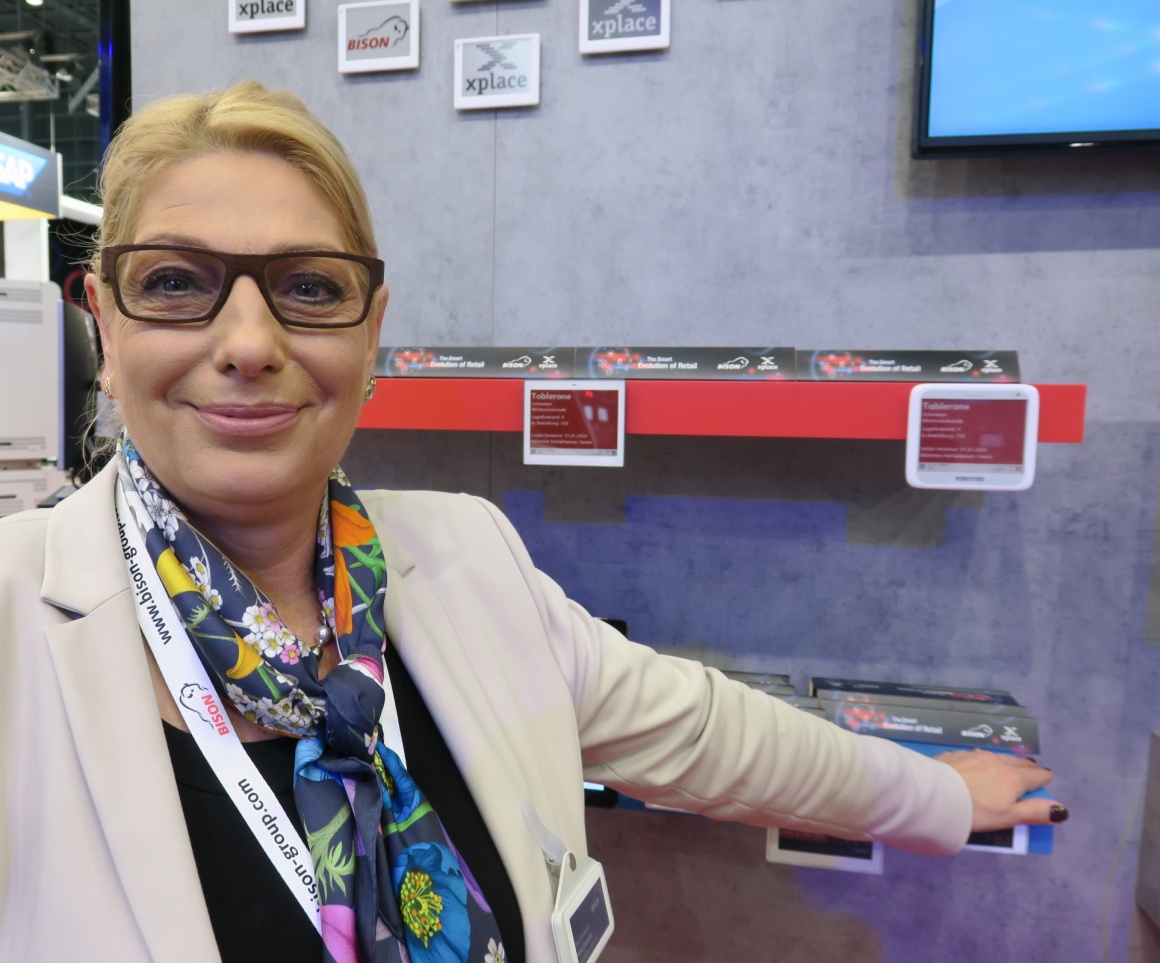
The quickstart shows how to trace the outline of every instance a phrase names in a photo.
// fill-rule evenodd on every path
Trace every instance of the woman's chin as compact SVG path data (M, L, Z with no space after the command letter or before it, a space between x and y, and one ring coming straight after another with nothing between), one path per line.
M213 467L211 472L195 464L174 472L172 481L164 470L155 474L178 502L193 516L257 522L266 517L276 521L298 511L316 512L333 465L324 466L315 459L294 458L284 454L251 452L216 457L208 461Z

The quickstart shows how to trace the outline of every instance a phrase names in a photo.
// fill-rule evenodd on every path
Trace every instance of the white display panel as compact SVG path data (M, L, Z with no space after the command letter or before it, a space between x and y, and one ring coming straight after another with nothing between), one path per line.
M1017 825L1011 830L1010 845L998 845L986 843L968 843L964 846L965 850L984 852L989 852L1008 855L1027 855L1029 850L1029 829L1027 825Z
M874 841L850 841L819 833L807 833L800 831L782 831L775 827L767 830L766 861L798 866L837 870L881 876L884 868L884 844Z
M1034 480L1038 431L1039 397L1036 387L1027 384L977 384L973 385L935 384L916 385L910 395L906 451L906 481L914 487L943 489L1017 491L1027 489Z
M545 379L524 381L524 464L583 466L622 467L624 462L625 385L623 381L603 380L575 381L558 381Z

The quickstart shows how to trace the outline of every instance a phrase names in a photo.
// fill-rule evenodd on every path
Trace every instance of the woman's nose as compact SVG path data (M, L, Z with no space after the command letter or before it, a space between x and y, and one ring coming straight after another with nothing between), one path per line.
M234 369L249 377L253 377L267 370L279 370L285 363L285 329L273 315L255 280L242 274L235 281L226 302L211 323L215 338L214 363L219 370Z

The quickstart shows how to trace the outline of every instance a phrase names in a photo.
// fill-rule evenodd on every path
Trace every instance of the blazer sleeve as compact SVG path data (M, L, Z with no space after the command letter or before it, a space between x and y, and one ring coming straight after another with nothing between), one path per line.
M803 828L849 838L867 838L928 855L950 855L962 848L970 831L972 803L965 782L951 767L883 739L852 734L692 661L666 656L629 640L566 597L560 587L535 567L514 528L496 507L482 500L533 593L554 656L573 696L585 776L641 799L721 819L758 825Z

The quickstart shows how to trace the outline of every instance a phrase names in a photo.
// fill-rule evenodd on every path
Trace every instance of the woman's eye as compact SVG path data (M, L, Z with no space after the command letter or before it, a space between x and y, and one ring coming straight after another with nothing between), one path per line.
M297 279L290 288L293 298L303 301L330 301L339 300L344 296L340 285L331 280L320 277Z
M189 278L183 275L171 272L159 272L146 277L141 284L141 291L146 292L152 292L164 294L182 294L191 291L191 284Z

